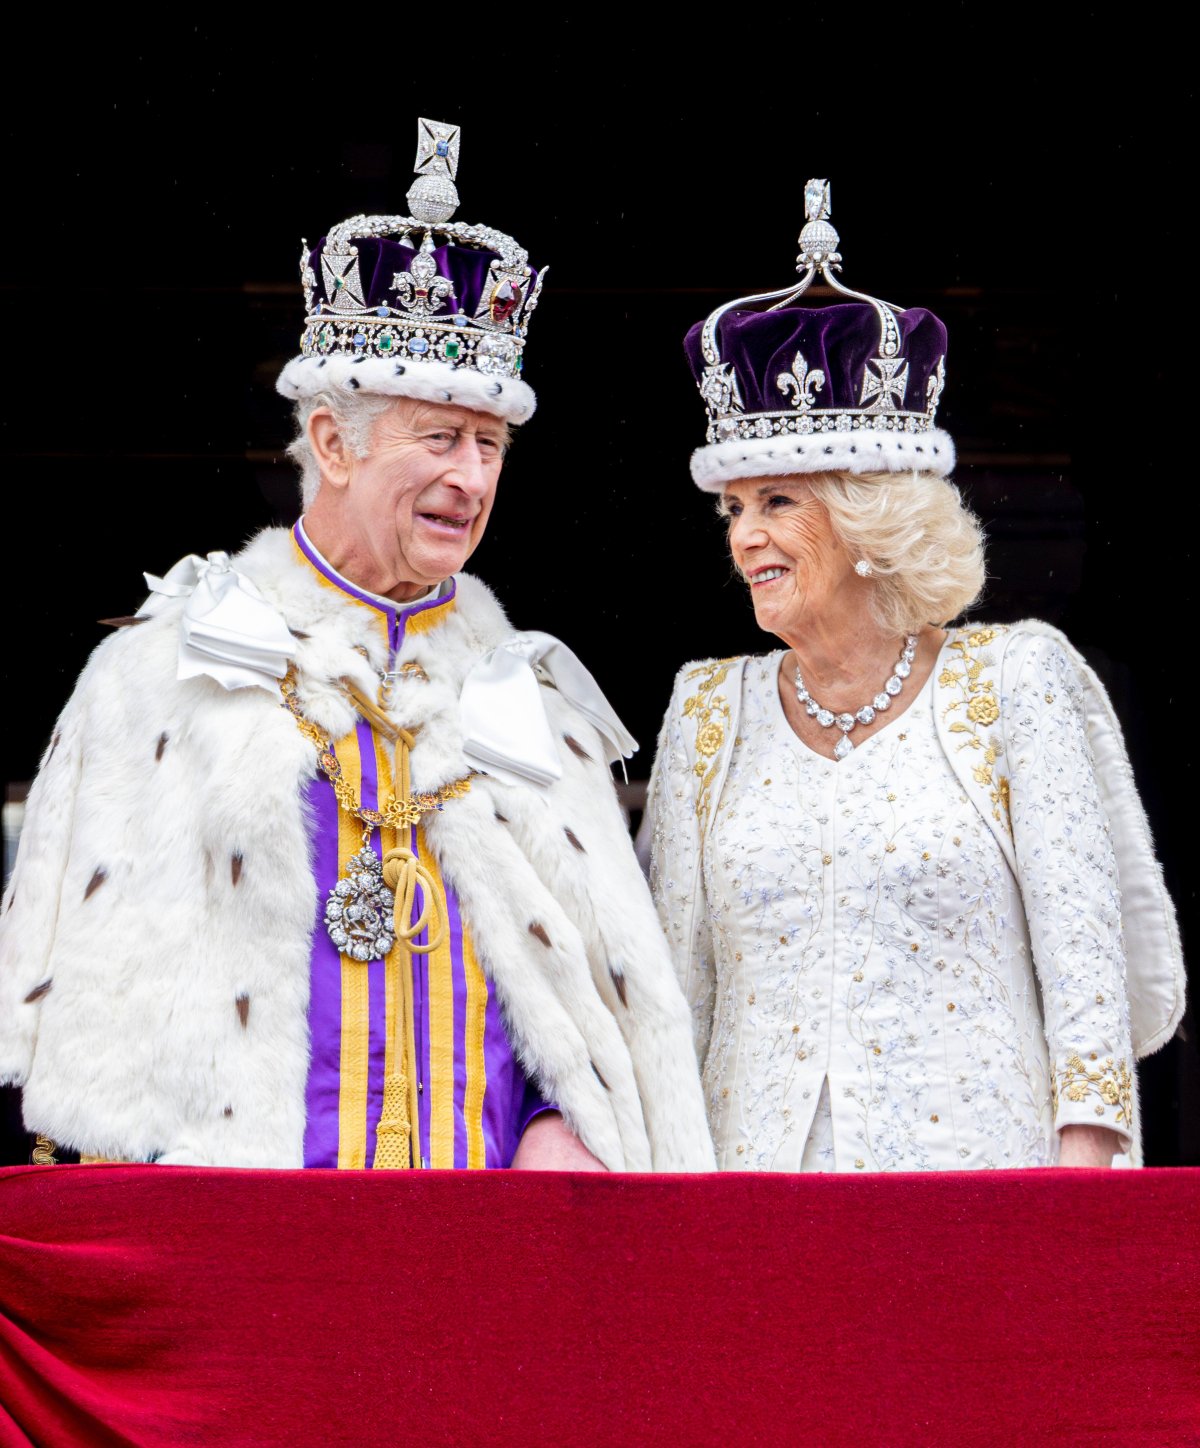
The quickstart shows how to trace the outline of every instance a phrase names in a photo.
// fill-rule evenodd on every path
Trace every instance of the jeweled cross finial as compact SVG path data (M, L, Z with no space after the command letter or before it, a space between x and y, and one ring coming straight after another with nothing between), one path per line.
M456 176L458 164L461 129L457 126L421 118L418 122L418 145L414 169L418 175L430 174L448 176L452 181Z
M460 202L454 182L458 164L461 127L422 118L418 122L418 146L415 164L416 178L406 197L413 217L419 221L436 224L450 220Z

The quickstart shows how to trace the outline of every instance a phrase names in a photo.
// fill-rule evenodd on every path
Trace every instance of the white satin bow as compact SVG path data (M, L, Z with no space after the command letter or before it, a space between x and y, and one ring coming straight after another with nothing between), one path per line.
M537 631L513 637L484 655L469 671L461 692L460 713L466 758L476 767L507 783L550 784L562 777L562 763L540 694L539 674L549 679L564 697L605 739L607 763L630 757L638 747L609 704L596 681L571 649L555 637Z
M135 615L143 619L161 613L172 599L187 598L181 616L177 676L181 680L201 675L211 676L229 690L259 686L274 693L298 647L282 616L264 597L249 578L232 567L226 552L211 552L205 560L190 554L175 564L164 578L143 574L152 593Z

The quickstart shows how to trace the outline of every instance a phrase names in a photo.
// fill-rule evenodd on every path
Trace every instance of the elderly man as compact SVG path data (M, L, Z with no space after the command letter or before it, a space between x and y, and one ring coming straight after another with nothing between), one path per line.
M295 402L305 513L294 529L262 532L238 557L189 558L158 580L136 620L97 648L59 722L33 789L0 939L0 1079L22 1085L26 1125L41 1136L40 1155L242 1166L708 1169L713 1164L684 1004L615 800L608 766L633 744L580 661L548 634L515 635L488 589L461 573L490 518L511 425L531 415L535 397L518 374L541 279L509 236L454 221L458 130L422 120L411 217L352 217L301 258L307 315L301 355L286 365L278 386Z

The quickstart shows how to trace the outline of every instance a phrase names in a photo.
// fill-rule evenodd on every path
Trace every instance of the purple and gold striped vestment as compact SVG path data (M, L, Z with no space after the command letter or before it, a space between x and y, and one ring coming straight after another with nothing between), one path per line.
M398 942L386 960L362 963L339 954L324 926L324 900L362 843L362 824L340 809L328 780L320 772L308 786L307 809L313 833L314 885L320 906L313 930L309 1016L311 1056L306 1095L305 1167L363 1168L372 1165L385 1076L391 1074L401 970L411 971L419 1107L413 1165L436 1168L508 1167L527 1122L546 1106L514 1058L496 999L479 964L451 882L443 878L418 825L407 842L435 882L447 928L442 943L429 954L408 954ZM326 563L296 524L295 547L324 583L344 596L347 606L373 610L394 654L408 634L434 632L456 605L453 579L436 596L405 608L356 589ZM335 744L343 774L364 807L375 808L392 793L392 746L361 719L353 732ZM371 843L380 857L397 844L396 831L376 830ZM425 904L418 889L413 919ZM429 943L425 931L415 941Z

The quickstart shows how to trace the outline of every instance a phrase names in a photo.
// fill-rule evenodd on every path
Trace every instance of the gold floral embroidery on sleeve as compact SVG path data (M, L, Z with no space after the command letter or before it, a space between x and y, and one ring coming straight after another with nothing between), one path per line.
M1058 1109L1060 1098L1079 1104L1093 1098L1099 1103L1096 1108L1098 1115L1106 1115L1106 1107L1118 1107L1114 1122L1132 1124L1132 1082L1130 1072L1124 1058L1114 1064L1113 1058L1107 1058L1101 1067L1094 1057L1090 1063L1085 1063L1077 1053L1068 1058L1062 1069L1057 1072L1052 1082L1052 1098L1054 1110Z
M684 717L696 721L695 747L697 758L692 770L698 781L696 789L696 813L703 829L707 822L711 806L710 791L720 767L719 755L726 741L730 710L726 696L717 692L727 677L730 665L737 661L736 657L717 660L694 669L686 677L688 682L699 678L695 691L685 699L682 710Z
M989 737L983 732L999 720L1000 706L994 680L985 676L989 662L976 655L1005 631L1005 627L973 628L969 626L958 631L947 647L960 655L959 660L946 663L938 677L939 686L955 695L943 711L943 719L955 711L962 711L966 719L956 719L949 724L950 732L965 736L957 747L980 751L980 761L971 769L974 780L987 790L994 818L1012 832L1009 779L993 769L1002 748L995 736Z

